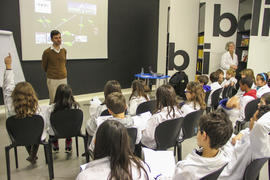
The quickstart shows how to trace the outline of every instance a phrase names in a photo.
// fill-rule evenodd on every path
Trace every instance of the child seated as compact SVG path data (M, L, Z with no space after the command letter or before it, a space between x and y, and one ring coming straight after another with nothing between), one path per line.
M257 89L256 85L255 84L255 80L254 73L252 69L245 69L240 72L241 78L249 77L253 79L253 83L251 89ZM241 91L241 90L239 87L237 94L235 95L240 96L242 95L246 92Z
M173 87L170 85L162 85L157 89L156 96L157 103L155 112L147 122L145 130L143 130L142 135L142 141L141 139L142 144L152 149L156 149L155 134L155 130L158 125L163 122L173 119L178 118L183 116L182 112L180 110L176 101L176 94Z
M91 136L93 136L95 132L96 131L92 131L90 127L92 127L96 124L92 124L95 120L96 119L100 116L103 111L107 109L105 102L106 98L110 93L115 92L120 92L121 94L121 87L118 81L114 80L108 80L104 87L104 97L105 99L103 103L96 97L90 100L90 106L89 110L90 118L87 122L86 127L87 133ZM96 130L96 127L95 128Z
M187 100L187 101L183 103L181 107L182 115L185 116L190 113L194 111L196 111L202 109L204 110L206 108L205 99L205 94L202 87L199 83L195 82L189 82L187 85L185 92L185 93Z
M136 111L138 106L142 103L150 100L149 96L145 93L145 85L143 81L141 80L134 80L132 83L132 92L129 99L129 106L128 111L130 115L136 115Z
M236 73L234 69L230 69L226 71L226 79L223 81L221 85L222 87L235 86L237 82L237 79L235 77Z
M198 80L201 85L203 88L205 92L211 91L211 87L208 85L207 85L209 81L209 79L207 75L200 75L199 77L198 75Z
M217 69L219 70L216 70L217 75L218 73L218 83L221 84L222 84L222 83L224 80L224 73L225 73L222 69Z
M142 160L134 156L130 148L129 140L129 136L127 131L123 124L119 121L113 120L109 120L111 121L106 121L101 124L98 129L96 135L95 147L94 152L94 160L87 164L86 169L84 170L77 176L76 180L85 180L94 179L98 180L119 179L150 180L154 179L149 176L149 170Z
M124 126L128 128L130 127L134 127L134 122L133 118L129 115L125 115L125 112L127 108L125 98L121 93L117 92L113 92L106 97L106 105L111 116L101 116L93 120L94 121L90 124L93 126L87 127L92 130L90 131L96 133L96 131L100 124L107 120L115 120L121 122ZM137 128L137 138L136 143L139 143L141 138L141 130ZM94 136L91 142L90 146L90 150L94 150L94 146L95 136Z
M225 113L221 110L218 110L202 116L199 121L199 129L197 135L197 143L200 148L187 155L187 157L183 160L178 162L176 167L175 172L173 179L176 180L180 179L191 180L197 180L211 173L216 171L226 165L229 161L229 155L224 151L222 147L227 143L231 136L233 131L232 124Z
M256 78L257 92L257 97L259 98L265 93L270 92L270 87L268 85L268 77L267 73L262 73L258 74Z
M210 95L209 95L207 103L207 107L211 107L211 97L214 91L218 89L222 88L218 81L219 79L219 74L216 72L212 72L210 75L210 79L212 83L210 84L211 90Z

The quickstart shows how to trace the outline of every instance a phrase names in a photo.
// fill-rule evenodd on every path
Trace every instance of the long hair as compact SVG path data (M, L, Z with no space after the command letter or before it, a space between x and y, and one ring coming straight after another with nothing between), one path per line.
M178 107L178 104L176 100L176 94L174 88L170 85L162 85L157 89L156 96L157 103L156 105L156 109L154 113L158 113L159 112L165 107L167 108L168 115L166 115L171 117L169 118L174 118L175 116L175 110L174 108L175 106ZM173 112L173 116L171 116L171 112Z
M193 81L188 83L186 88L192 95L190 100L188 100L194 103L194 109L196 109L196 105L197 103L199 104L201 109L205 109L206 108L205 97L205 93L201 85L197 82L196 82Z
M95 160L103 158L109 156L111 172L109 176L109 180L115 179L120 180L132 180L132 163L136 163L135 164L139 172L143 171L148 179L148 175L141 162L138 158L134 156L130 148L130 143L129 136L127 130L122 123L114 120L107 120L100 125L97 131L94 152L94 158Z
M67 85L66 84L62 84L57 87L57 88L54 100L55 105L54 110L54 112L61 110L71 109L74 108L78 108L79 106L79 105L75 100L72 93L72 89Z
M143 81L141 80L134 80L132 83L132 92L129 98L130 101L133 96L143 97L148 101L149 99L146 93L145 92L145 86Z
M38 108L38 99L36 95L36 93L31 84L27 82L21 82L17 84L16 85L11 95L13 102L13 104L16 115L16 117L20 118L24 118L26 117L35 115Z

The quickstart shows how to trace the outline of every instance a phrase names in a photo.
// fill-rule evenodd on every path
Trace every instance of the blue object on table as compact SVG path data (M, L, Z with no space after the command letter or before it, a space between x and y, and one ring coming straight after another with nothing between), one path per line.
M170 77L171 76L166 75L160 76L153 74L148 73L145 73L141 74L135 74L134 76L138 78L147 79L166 79Z

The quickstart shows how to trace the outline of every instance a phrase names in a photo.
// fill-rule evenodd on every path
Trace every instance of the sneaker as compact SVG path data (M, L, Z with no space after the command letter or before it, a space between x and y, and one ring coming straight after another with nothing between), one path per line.
M58 153L59 152L59 148L58 141L54 141L56 142L53 142L52 147L54 152Z
M68 153L72 152L72 139L70 138L71 139L66 139L66 143L65 152Z

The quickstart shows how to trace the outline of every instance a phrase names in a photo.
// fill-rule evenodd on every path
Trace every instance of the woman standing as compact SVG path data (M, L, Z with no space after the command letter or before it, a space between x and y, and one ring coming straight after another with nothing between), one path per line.
M226 52L222 55L221 64L220 66L223 71L224 71L224 75L226 75L226 71L231 68L235 70L237 69L238 63L238 59L236 54L235 53L235 44L232 42L228 42L225 47L225 48L227 52Z

